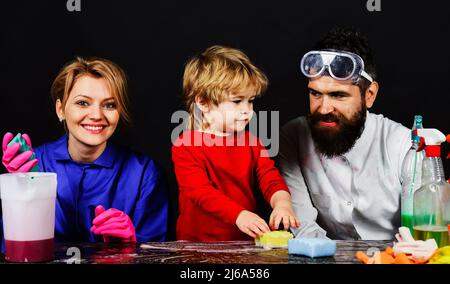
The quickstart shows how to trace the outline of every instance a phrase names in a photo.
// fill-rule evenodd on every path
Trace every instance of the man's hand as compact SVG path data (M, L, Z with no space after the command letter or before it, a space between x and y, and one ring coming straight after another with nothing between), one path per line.
M277 205L273 210L270 216L269 223L270 227L274 230L278 230L279 229L279 225L282 221L285 231L286 230L291 227L296 228L300 227L299 226L299 222L290 204L287 204L283 205Z

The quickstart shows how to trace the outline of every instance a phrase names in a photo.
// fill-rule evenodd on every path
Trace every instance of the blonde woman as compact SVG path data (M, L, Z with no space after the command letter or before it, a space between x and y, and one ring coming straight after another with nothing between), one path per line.
M128 98L125 74L119 66L108 60L97 58L77 58L63 67L52 85L51 94L56 107L56 113L66 130L66 134L58 140L33 149L30 138L25 134L23 138L32 150L18 154L18 143L8 146L14 134L8 133L3 138L3 163L9 172L27 172L37 163L42 172L56 172L58 180L55 228L55 239L60 241L95 242L102 239L107 242L112 241L128 242L163 241L167 230L168 198L166 182L160 169L150 157L138 154L114 144L109 141L120 121L128 122L130 118L128 110ZM29 161L34 152L36 159Z

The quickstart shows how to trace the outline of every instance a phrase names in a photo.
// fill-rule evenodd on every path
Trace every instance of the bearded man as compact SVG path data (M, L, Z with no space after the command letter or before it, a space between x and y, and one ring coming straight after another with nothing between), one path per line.
M280 136L280 152L278 156L278 164L291 193L294 210L300 221L300 228L292 230L296 237L316 237L338 239L391 240L400 225L400 202L401 186L400 179L402 162L410 146L410 130L400 124L380 115L373 114L368 111L373 105L379 89L372 52L365 38L357 31L350 29L335 28L317 43L313 50L304 55L301 62L302 73L308 78L308 85L310 112L306 117L299 117L287 123L282 129Z

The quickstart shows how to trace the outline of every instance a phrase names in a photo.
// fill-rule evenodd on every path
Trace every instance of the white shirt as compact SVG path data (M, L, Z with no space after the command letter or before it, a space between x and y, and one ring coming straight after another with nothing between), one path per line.
M340 239L392 240L400 224L400 197L401 189L400 176L403 159L411 145L410 136L410 130L400 124L378 115L367 112L367 116L364 130L352 149L345 154L330 159L319 154L315 148L311 135L309 126L305 117L296 118L285 125L281 131L280 140L279 167L292 195L293 207L301 225L300 229L293 229L294 235L304 237L316 237Z

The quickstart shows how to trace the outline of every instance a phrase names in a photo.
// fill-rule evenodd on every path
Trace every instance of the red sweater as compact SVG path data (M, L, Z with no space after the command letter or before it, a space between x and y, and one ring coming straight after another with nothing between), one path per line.
M184 132L177 140L172 147L172 157L174 164L176 177L179 185L179 206L180 212L177 223L177 240L206 241L246 240L251 238L239 230L235 224L238 214L244 209L254 212L256 208L256 202L252 191L256 184L268 203L275 192L281 190L288 191L287 186L273 162L267 155L267 151L257 138L248 132L243 132L237 138L231 139L195 131ZM223 146L226 144L231 142L234 146ZM241 146L245 140L245 146ZM265 156L260 155L265 152Z

